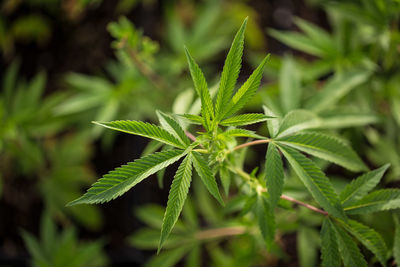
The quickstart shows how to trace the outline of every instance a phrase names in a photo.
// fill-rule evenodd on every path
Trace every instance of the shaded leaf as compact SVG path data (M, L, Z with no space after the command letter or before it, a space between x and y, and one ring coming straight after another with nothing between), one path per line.
M269 201L272 211L276 206L276 205L279 200L283 190L284 179L283 164L281 157L277 148L273 143L269 143L266 156L265 168L266 176L266 184L268 189L269 197L270 195Z
M400 208L400 189L382 189L373 192L357 201L346 207L345 210L347 214L360 214L371 213L380 211Z
M325 218L322 225L321 232L321 258L323 267L339 267L341 262L339 253L338 242L335 231L329 218Z

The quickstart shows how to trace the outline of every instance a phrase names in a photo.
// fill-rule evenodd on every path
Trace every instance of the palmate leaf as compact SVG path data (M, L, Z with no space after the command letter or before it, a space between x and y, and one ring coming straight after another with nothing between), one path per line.
M345 267L367 267L367 263L365 260L358 247L351 237L340 227L332 223L331 225L334 228L338 242L339 246L339 251Z
M177 161L187 153L187 151L181 150L168 150L165 151L154 153L136 160L114 170L105 175L95 183L92 186L82 197L67 204L69 206L79 204L91 204L107 202L123 194L138 183L144 179L160 170Z
M159 119L161 126L179 140L183 146L184 145L186 147L190 145L190 141L188 137L186 135L184 131L177 121L172 117L160 111L157 111L157 115Z
M361 214L370 213L387 210L400 208L400 189L382 189L373 192L353 203L345 208L346 213L354 215L357 214Z
M265 168L266 172L266 183L270 197L269 201L272 211L276 206L276 205L279 200L283 190L284 179L283 164L281 157L277 148L274 143L269 143L266 158Z
M230 116L234 114L238 111L253 97L257 90L261 82L264 67L270 55L268 54L263 60L257 68L253 72L247 80L239 89L232 98L226 110L223 114L221 118L225 118Z
M289 147L279 144L278 145L279 149L280 149L306 187L318 203L331 215L345 220L346 218L339 200L339 198L334 189L331 183L324 173L319 169L315 163L303 155L299 152Z
M157 254L160 251L164 243L168 237L173 227L177 221L181 212L188 193L192 177L192 155L188 154L182 162L179 167L176 173L173 181L171 187L168 199L167 206L164 216L161 232L160 240Z
M193 157L193 163L197 173L198 173L202 181L208 190L210 194L214 196L222 206L224 203L220 194L216 180L207 162L200 153L192 151L191 153Z
M380 234L379 234L374 230L356 221L352 220L348 220L346 223L338 220L343 227L344 228L355 237L366 247L375 254L375 255L383 266L386 266L387 247L383 239Z
M249 113L247 114L243 114L231 117L220 122L220 125L227 126L242 126L256 123L264 121L275 117L269 116L267 116L263 114L257 113Z
M127 133L141 136L153 139L164 143L172 146L184 149L186 148L180 141L167 131L157 126L152 124L139 121L125 120L118 120L120 121L104 122L94 122L94 123L104 127L123 132Z
M339 165L353 171L359 171L367 169L366 165L362 161L349 145L342 140L336 137L320 133L312 132L304 132L278 139L279 142L307 153L314 156L321 158Z
M268 249L269 248L270 248L274 240L275 230L276 227L275 222L274 215L273 211L266 200L263 196L264 195L258 195L255 203L256 207L256 214L260 231L266 243Z
M244 43L244 35L247 23L247 17L236 34L224 64L223 70L221 76L220 84L217 95L215 106L215 115L217 119L222 119L226 108L230 102L237 79L240 71L243 51Z
M391 164L386 164L380 168L366 173L359 177L351 181L351 183L347 184L343 191L341 192L340 197L343 206L345 207L350 205L356 201L363 197L368 193L378 184L381 179L383 175L390 165Z
M206 124L205 126L209 124L209 120L214 117L213 103L210 94L205 77L198 65L197 65L185 46L185 51L190 71L195 88L201 100L201 112Z
M340 259L338 243L335 231L333 227L332 223L329 218L325 218L322 225L321 232L321 258L323 267L339 267L341 262Z

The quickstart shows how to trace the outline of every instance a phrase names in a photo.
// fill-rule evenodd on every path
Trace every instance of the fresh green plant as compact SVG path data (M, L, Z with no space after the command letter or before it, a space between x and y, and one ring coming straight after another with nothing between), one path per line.
M211 97L204 74L186 49L186 54L195 89L201 102L201 115L193 114L167 114L157 111L161 126L138 121L94 122L97 124L114 130L146 137L162 143L169 148L143 157L119 168L102 177L81 197L67 205L104 203L123 194L140 182L151 175L182 159L171 186L167 206L162 223L158 251L165 245L174 226L177 222L184 205L194 173L193 168L211 195L222 205L230 200L221 196L217 183L216 176L220 178L224 191L229 194L231 185L235 182L239 195L245 199L240 216L251 216L258 223L259 231L255 234L263 237L265 245L271 249L274 243L276 228L275 209L281 206L282 200L297 204L321 215L323 220L321 232L321 257L323 265L332 266L340 266L341 261L347 266L367 266L367 261L378 261L385 266L388 258L394 255L378 232L360 222L354 215L363 215L393 209L400 208L400 189L382 189L371 191L377 186L388 166L388 164L371 172L344 139L321 131L310 131L310 129L325 128L324 119L315 118L314 114L306 110L292 110L282 117L273 113L269 107L264 107L266 114L256 113L237 114L254 95L261 82L264 66L268 60L268 56L263 59L261 63L243 85L234 93L235 86L240 70L246 23L246 19L235 37L224 65L218 90L215 97ZM368 171L345 186L339 195L330 180L315 162L301 152L343 167L353 172ZM260 172L256 169L249 173L245 172L242 164L249 146L268 144L267 153ZM284 194L284 183L292 183L293 177L298 177L320 208ZM325 106L340 99L340 94L334 97L330 96L333 90L329 87L317 95L309 104L316 111L323 110ZM267 121L269 136L263 136L239 127ZM356 240L373 253L374 257L365 257L357 245ZM201 125L203 129L195 136L189 132L190 127ZM252 138L256 140L238 144L239 137ZM283 157L289 163L290 169L285 171Z
M95 267L106 266L107 261L105 256L102 251L102 247L103 245L101 241L82 243L84 242L78 242L75 229L72 227L65 229L62 233L58 233L56 224L52 221L49 213L43 212L40 233L40 239L35 238L33 235L25 231L22 232L22 236L29 251L32 256L31 264L36 267L67 266L75 267L86 266L91 266Z

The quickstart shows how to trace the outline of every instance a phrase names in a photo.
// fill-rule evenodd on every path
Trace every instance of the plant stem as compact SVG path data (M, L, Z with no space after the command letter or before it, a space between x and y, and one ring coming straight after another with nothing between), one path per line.
M233 150L234 151L242 148L251 146L261 144L269 143L270 141L270 139L266 139L262 140L257 140L246 143L236 146Z
M196 141L196 137L191 133L187 131L185 131L186 136L189 136L187 137L193 141Z
M284 199L296 204L307 208L315 212L325 215L329 215L328 212L325 211L314 206L301 201L293 198L289 196L283 194L279 197L282 199ZM253 178L247 173L241 169L240 169L236 167L231 167L233 168L229 168L235 172L247 182L252 180ZM260 190L267 193L267 188L266 188L259 184L258 186L263 188Z
M302 206L307 208L318 213L322 214L326 216L329 215L328 212L325 211L316 207L298 200L286 195L282 194L280 198L283 199L284 199Z
M219 228L204 230L199 232L195 234L195 238L199 240L211 239L215 238L231 236L244 234L246 232L246 228L242 226L235 226L231 227Z

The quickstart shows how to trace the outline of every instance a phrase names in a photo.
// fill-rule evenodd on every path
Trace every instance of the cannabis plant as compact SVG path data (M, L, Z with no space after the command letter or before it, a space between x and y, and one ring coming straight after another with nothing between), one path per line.
M163 144L164 148L159 152L152 153L118 168L103 176L81 197L67 205L103 203L117 198L151 175L161 171L171 164L181 160L171 186L166 209L162 220L158 251L165 245L171 232L178 220L188 193L195 172L211 196L223 206L230 201L229 195L233 186L245 202L239 216L251 216L258 225L259 231L243 230L234 233L240 235L247 231L263 238L265 246L269 249L274 246L276 228L275 211L289 202L302 206L323 217L321 232L321 258L324 266L340 266L342 260L345 266L368 266L367 261L357 244L356 240L372 252L376 260L385 266L388 259L392 254L382 237L378 232L356 220L355 215L366 214L400 207L400 189L383 189L371 191L377 186L389 165L370 171L346 140L339 137L311 129L324 128L307 110L292 110L282 117L274 115L269 106L264 107L265 113L238 113L255 94L261 82L264 67L268 61L269 55L265 57L243 85L235 89L241 65L246 24L246 19L236 34L226 59L217 92L212 97L203 73L185 47L186 55L195 90L201 102L200 114L168 114L157 110L160 126L144 122L127 120L95 123L107 128L152 139ZM314 157L333 163L354 172L366 172L351 182L338 194L330 180L315 161ZM283 193L285 180L290 170L294 172L316 203L306 203ZM243 160L248 154L247 148L256 145L267 146L265 160L258 173L258 168L250 172L244 171ZM243 128L244 126L266 122L269 134L265 136ZM318 94L318 101L309 103L318 110L332 99L331 93ZM217 180L218 176L227 197L221 195ZM284 158L288 163L289 168L285 171ZM247 142L241 142L239 138L246 138Z

